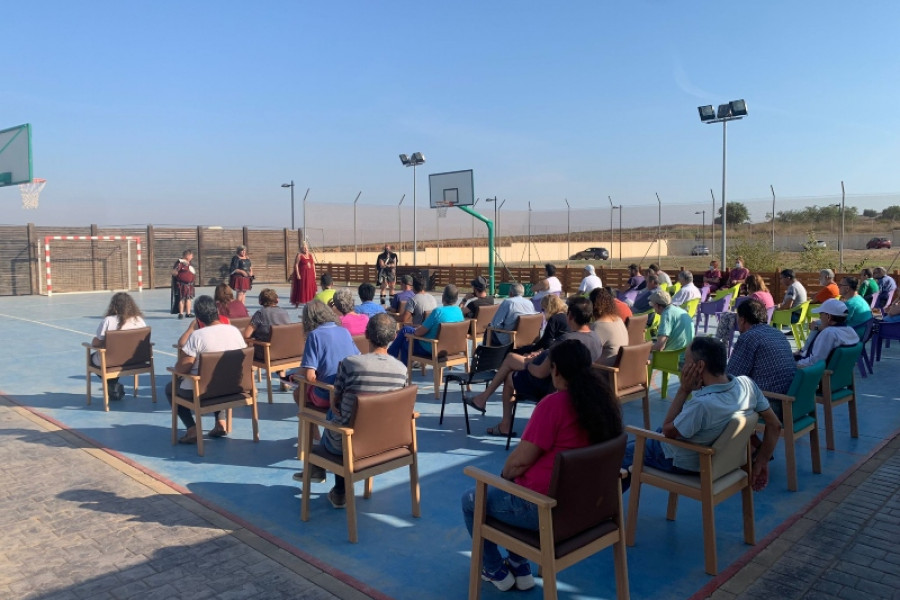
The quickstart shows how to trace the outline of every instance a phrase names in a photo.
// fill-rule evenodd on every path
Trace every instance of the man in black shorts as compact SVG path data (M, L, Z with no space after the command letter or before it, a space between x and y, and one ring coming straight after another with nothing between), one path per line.
M396 267L398 263L398 256L389 245L385 244L383 252L378 255L376 264L378 271L377 281L380 286L380 302L383 306L386 303L385 298L385 290L389 289L389 299L393 296L396 277Z

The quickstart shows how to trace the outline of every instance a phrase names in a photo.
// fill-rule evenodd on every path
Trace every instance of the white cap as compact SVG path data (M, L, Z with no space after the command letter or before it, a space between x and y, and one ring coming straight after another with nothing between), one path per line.
M835 316L847 316L847 306L843 301L836 299L829 299L824 302L819 307L812 309L812 313L818 314L823 313Z

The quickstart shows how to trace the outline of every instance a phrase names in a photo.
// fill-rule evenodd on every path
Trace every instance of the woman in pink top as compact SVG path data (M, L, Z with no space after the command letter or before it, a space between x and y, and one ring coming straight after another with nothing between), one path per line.
M365 330L369 320L368 316L354 311L353 297L350 290L342 289L335 292L331 305L333 310L341 321L341 325L349 331L352 336L365 334Z
M765 283L761 276L754 274L747 277L746 284L748 297L758 299L768 309L774 306L775 304L774 300Z
M619 404L612 396L605 381L591 369L591 358L587 348L579 340L564 340L551 347L549 357L552 381L557 391L548 395L536 406L518 445L508 457L502 471L502 477L542 494L548 494L555 458L559 452L603 442L619 436L623 430ZM534 582L528 560L511 552L504 561L496 544L485 540L482 576L504 592L514 586L521 590L533 588ZM487 515L517 527L538 530L538 514L536 505L489 486L487 493ZM462 496L462 507L466 526L471 536L473 527L475 490L471 489Z

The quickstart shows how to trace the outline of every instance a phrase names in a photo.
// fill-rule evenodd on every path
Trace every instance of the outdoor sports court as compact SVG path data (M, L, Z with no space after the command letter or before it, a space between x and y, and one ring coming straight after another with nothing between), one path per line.
M273 405L265 402L265 383L260 384L260 443L252 443L248 409L236 410L233 434L229 438L207 441L205 457L198 457L195 446L171 445L170 410L162 391L175 358L172 345L188 323L168 315L169 290L154 290L135 295L154 334L158 404L151 404L148 377L141 377L139 395L112 404L109 413L103 412L99 380L93 382L94 400L85 406L84 341L90 341L110 296L104 293L0 298L0 321L8 351L6 368L0 374L0 393L124 456L276 538L295 553L338 570L375 596L402 599L449 599L466 597L471 542L460 518L460 496L472 483L461 471L468 464L498 472L507 455L503 440L482 434L499 420L499 394L484 416L470 416L473 434L467 438L458 392L451 391L444 425L438 425L440 403L434 400L430 374L413 376L419 386L418 429L422 517L412 518L406 469L375 477L373 498L363 501L358 485L359 544L347 542L346 512L333 509L325 497L333 481L314 485L310 521L300 521L300 485L291 478L296 469L296 408L288 393L276 393ZM845 409L836 411L836 451L823 451L823 474L812 475L807 441L798 443L799 492L787 492L783 453L779 447L772 465L769 488L754 495L757 542L811 506L824 489L900 429L900 413L890 374L898 358L898 345L886 349L874 375L860 381L860 438L851 440ZM714 580L704 573L699 503L681 500L677 522L665 520L666 495L648 486L643 491L635 546L627 550L632 598L687 598ZM615 597L612 551L604 551L560 573L560 597L576 599ZM738 495L717 506L716 514L718 553L722 574L754 550L743 543ZM655 392L651 397L653 425L659 424L668 405ZM641 424L638 402L625 405L625 423ZM525 404L515 424L520 433L530 411ZM501 597L501 593L486 583L483 589L484 598ZM516 597L539 598L540 583L532 592L516 592Z

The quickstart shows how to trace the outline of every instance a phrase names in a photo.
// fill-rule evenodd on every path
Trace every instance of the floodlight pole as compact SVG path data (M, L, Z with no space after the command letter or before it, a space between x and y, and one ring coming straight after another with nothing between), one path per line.
M307 188L307 189L302 202L302 213L303 223L302 240L307 240L308 238L306 234L307 226L307 198L311 188Z
M721 240L723 268L727 263L727 216L726 193L726 175L727 153L727 120L723 120L723 148L722 171L722 225Z
M489 283L491 290L491 295L496 294L497 291L495 279L495 234L494 223L471 208L467 206L457 206L462 210L473 217L485 223L488 230L488 253ZM486 197L486 201L493 201L495 204L495 220L497 212L496 197L492 200Z
M416 194L417 190L416 185L416 169L417 165L413 161L413 170L414 174L413 181L414 186L413 189L413 258L413 267L417 266L417 200Z
M713 190L710 187L710 191L712 199L711 222L711 256L715 257L715 209L716 203ZM721 267L724 268L724 263Z
M770 184L770 188L772 195L772 251L774 252L776 247L775 236L775 208L776 198L773 185Z
M612 253L614 242L613 217L613 212L615 208L611 199L611 196L608 196L609 202L611 207L610 218L610 229L609 227L610 235L610 252ZM621 255L619 258L621 263ZM612 260L612 255L609 259Z
M528 260L529 268L531 265L531 226L532 210L531 203L529 200L528 205Z
M405 198L405 194L403 194L398 204L398 250L402 250L402 215L401 206Z
M570 205L566 197L565 202L567 206L567 256L571 256L570 237L571 230L570 225Z
M656 197L658 201L658 220L657 241L658 257L657 261L657 265L661 265L661 200L657 192Z
M354 237L354 263L358 265L358 255L357 232L357 204L358 200L361 195L361 191L360 191L354 201L353 206L353 219L354 227L353 225Z
M839 257L839 268L842 273L844 272L844 243L845 209L845 189L844 182L841 181L842 194L841 207L841 221Z
M294 186L295 188L294 179L288 184L281 184L281 188L290 188L291 200L291 229L295 231L295 214L294 191Z
M472 264L475 265L475 246L474 242L475 236L475 220L473 217L472 226ZM481 198L476 198L473 204L473 208L477 205Z

